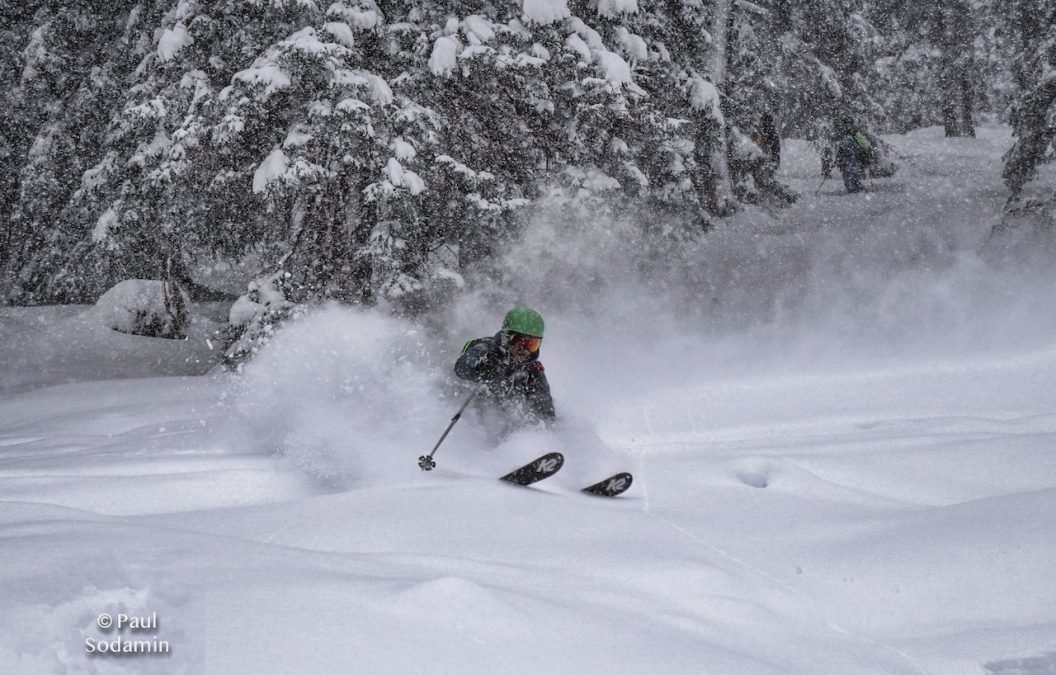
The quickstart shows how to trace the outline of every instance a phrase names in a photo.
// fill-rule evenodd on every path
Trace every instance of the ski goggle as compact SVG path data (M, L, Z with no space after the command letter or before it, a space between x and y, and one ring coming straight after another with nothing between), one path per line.
M522 348L531 353L538 351L541 345L542 338L522 334L510 333L510 344L511 348L516 347Z

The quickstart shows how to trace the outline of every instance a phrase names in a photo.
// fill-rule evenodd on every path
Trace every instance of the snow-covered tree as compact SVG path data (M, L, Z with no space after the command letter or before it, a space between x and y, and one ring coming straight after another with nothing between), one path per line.
M16 128L28 132L29 146L17 141L5 147L22 161L17 176L19 194L7 216L11 242L4 265L4 297L23 302L37 302L54 299L93 300L99 294L87 295L71 270L61 263L63 250L87 235L85 224L66 209L71 196L79 187L83 172L95 163L105 138L109 112L121 96L122 50L116 43L135 14L133 1L116 2L104 7L86 0L66 3L40 2L29 23L30 33L21 55L20 73L5 68L4 74L11 77L12 112L19 117Z
M1010 18L1016 44L1014 70L1018 90L1011 118L1015 142L1005 157L1004 178L1015 200L1029 180L1034 177L1040 164L1053 158L1056 135L1056 3L1052 0L1015 0ZM1056 201L1056 194L1052 194L1049 201Z
M774 0L760 5L768 11L768 24L763 28L771 37L757 42L764 55L763 62L772 64L768 79L773 98L781 108L778 112L786 131L808 137L827 136L835 120L847 118L868 127L883 114L875 84L875 63L884 39L869 19L867 0L818 0L807 3L797 3L786 0Z
M33 31L33 15L39 8L41 2L23 2L19 0L0 0L0 15L5 18L0 30L0 82L3 86L0 90L0 204L5 214L11 214L19 197L19 176L40 117L44 111L44 100L27 98L23 90L23 77L28 45L32 39L40 42L40 36ZM15 220L6 216L0 229L0 273L5 269L10 258L23 243L25 233L16 228Z
M1003 22L1004 4L986 0L961 0L939 3L909 2L905 0L876 0L869 16L885 36L884 54L878 62L887 116L885 127L898 131L933 124L943 124L947 136L973 136L975 127L974 115L979 111L1000 112L1004 106L1004 89L1000 82L1007 77L1007 58L1001 58L1002 38L999 27Z
M546 195L631 212L664 212L677 227L654 228L656 236L696 236L746 198L743 166L760 106L786 109L793 121L848 105L857 75L842 72L849 59L822 44L828 33L809 34L814 20L828 11L796 9L787 30L772 32L776 10L765 4L707 0L661 4L624 0L551 0L420 2L357 0L124 0L103 10L88 0L79 0L58 13L55 1L11 11L17 47L0 51L0 71L8 82L4 161L18 170L1 188L16 201L5 224L4 295L9 302L90 301L123 277L176 280L195 295L194 268L198 260L216 257L235 262L250 253L262 262L255 288L282 302L247 302L238 323L254 336L296 304L334 298L352 302L388 302L409 312L428 306L462 283L464 273L493 259L520 229L522 208ZM814 60L797 76L777 78L765 50L787 57L798 49ZM820 83L832 87L827 105L812 96L786 107L781 96ZM845 32L854 21L849 3L838 24Z

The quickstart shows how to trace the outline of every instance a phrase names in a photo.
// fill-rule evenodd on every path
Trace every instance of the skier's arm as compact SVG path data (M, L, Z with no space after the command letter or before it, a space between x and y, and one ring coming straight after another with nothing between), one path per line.
M467 343L463 350L454 367L454 372L459 378L474 381L489 381L497 377L498 367L498 360L497 347L488 340L480 340Z
M535 375L532 379L528 393L528 400L533 413L540 419L548 423L555 421L556 413L549 385L541 364L536 364L537 368Z

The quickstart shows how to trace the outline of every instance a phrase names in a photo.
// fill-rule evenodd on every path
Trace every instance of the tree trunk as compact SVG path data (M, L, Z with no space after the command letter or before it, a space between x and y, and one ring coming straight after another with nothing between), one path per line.
M943 107L942 105L944 133L946 138L960 136L959 130L957 110L948 92L949 88L944 81L943 92Z
M967 74L962 74L961 87L962 98L961 111L962 115L961 124L961 131L963 135L975 138L975 130L973 116L974 98L974 94L971 81Z
M942 116L946 137L975 136L972 114L974 98L969 74L973 71L972 44L972 31L970 9L965 2L954 2L936 9L936 17L942 52L940 79L940 88L942 95Z
M713 192L710 199L714 212L718 215L728 215L735 210L735 201L728 163L727 135L724 121L720 124L715 124L713 135L711 139L710 172L714 181ZM707 66L708 74L712 82L721 94L723 94L728 60L728 49L730 26L732 19L733 0L716 0L713 9L711 32L713 46Z
M710 32L712 39L712 49L707 67L708 72L713 83L721 90L725 81L729 35L729 27L732 16L732 6L733 0L716 0L713 6L712 23Z

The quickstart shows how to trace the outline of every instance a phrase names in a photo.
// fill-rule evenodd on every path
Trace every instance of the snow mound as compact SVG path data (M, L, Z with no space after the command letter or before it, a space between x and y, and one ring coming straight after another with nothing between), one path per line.
M104 379L146 378L164 375L202 375L216 364L221 352L210 344L210 338L221 326L203 314L214 308L196 305L187 329L188 340L152 339L115 331L103 325L95 306L60 305L28 308L8 307L0 309L0 395L54 384Z
M95 310L105 326L113 330L134 335L174 339L185 339L189 320L187 308L190 300L185 293L173 284L161 281L132 279L120 282L101 296L95 305Z

